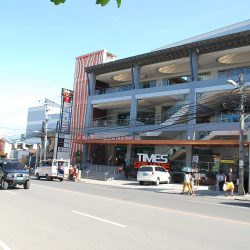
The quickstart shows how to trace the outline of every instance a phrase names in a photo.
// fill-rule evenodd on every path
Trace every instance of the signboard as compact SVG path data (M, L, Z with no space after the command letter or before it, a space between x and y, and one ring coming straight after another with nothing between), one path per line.
M68 89L62 88L61 95L61 110L60 119L58 127L57 149L56 155L58 156L55 158L69 158L69 145L70 139L69 139L71 123L72 108L73 100L73 91Z
M133 137L131 136L120 136L114 137L102 136L92 135L88 136L84 136L81 134L80 133L77 137L78 140L100 140L111 141L109 140L115 141L126 140L130 141L128 140L133 140Z
M192 163L198 163L199 161L199 155L193 155L192 159Z
M62 133L66 134L70 134L71 116L72 112L73 96L73 91L66 89L63 88L61 93L62 99L61 104L62 102L61 114L59 128L59 132Z
M135 168L139 168L144 165L155 165L160 166L168 170L170 169L170 165L168 162L168 155L166 154L152 154L150 155L142 153L139 153L137 154L139 159L137 159L139 160L134 162L134 166Z

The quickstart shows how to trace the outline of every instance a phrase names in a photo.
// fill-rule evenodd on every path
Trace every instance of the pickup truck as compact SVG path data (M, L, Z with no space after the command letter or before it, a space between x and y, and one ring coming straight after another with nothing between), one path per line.
M6 160L0 160L0 181L1 189L5 190L9 187L14 187L17 185L22 185L25 189L29 189L30 187L30 178L29 171L24 169L23 165L19 162L18 161Z

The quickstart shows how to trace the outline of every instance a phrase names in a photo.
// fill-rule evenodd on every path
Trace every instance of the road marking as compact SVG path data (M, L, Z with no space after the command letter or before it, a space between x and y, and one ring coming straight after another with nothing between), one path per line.
M104 219L97 217L84 213L77 211L73 211L75 210L71 211L76 214L77 214L87 217L103 222L107 223L120 227L125 228L126 226L115 222Z
M250 208L246 207L242 207L235 205L237 206L231 205L229 205L217 203L208 202L200 201L194 201L190 200L190 202L198 203L212 205L221 206L230 207L242 209L246 209L249 210Z
M4 250L10 250L12 249L8 247L4 242L0 240L0 247Z
M6 190L5 192L9 193L13 195L17 195L17 193L14 193L16 192Z
M116 192L117 190L109 188L103 188L95 187L91 187L92 189L105 190Z
M99 199L113 201L118 202L124 204L132 205L146 208L155 209L163 211L170 213L178 214L186 216L186 215L210 220L219 221L230 223L243 225L250 226L250 222L241 221L224 218L219 217L215 216L211 216L207 215L199 214L192 212L178 210L165 208L166 207L157 207L153 205L150 205L138 203L130 201L121 200L107 197L99 196L101 195L90 194L64 189L54 187L50 187L38 184L34 184L31 186L36 186L42 188L53 189L62 192L66 192L78 195L81 195L89 197L94 197Z

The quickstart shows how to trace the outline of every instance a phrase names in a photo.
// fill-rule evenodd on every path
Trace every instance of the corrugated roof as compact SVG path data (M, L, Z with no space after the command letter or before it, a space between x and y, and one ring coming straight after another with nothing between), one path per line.
M250 30L223 36L190 43L178 46L155 51L142 54L118 60L89 67L84 70L89 73L93 73L97 75L117 71L126 69L130 68L132 64L137 64L141 66L168 61L184 58L189 56L189 51L198 49L200 54L204 54L218 51L236 48L250 45Z

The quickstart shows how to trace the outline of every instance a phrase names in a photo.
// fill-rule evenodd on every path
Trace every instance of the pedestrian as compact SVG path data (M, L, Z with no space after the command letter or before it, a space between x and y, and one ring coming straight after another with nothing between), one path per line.
M195 179L195 175L196 174L192 173L190 175L190 187L191 191L190 195L194 195L194 187Z
M192 194L192 192L190 184L190 175L191 177L190 172L186 172L184 175L184 179L183 188L181 194L184 194L186 187L188 188L189 194Z
M225 196L229 195L227 193L227 191L229 191L231 192L231 196L234 196L234 185L232 179L232 168L229 168L228 172L225 176L225 190L224 190L225 192Z
M219 191L223 191L223 186L225 182L225 175L221 172L223 171L220 171L218 177L217 178L219 189Z

